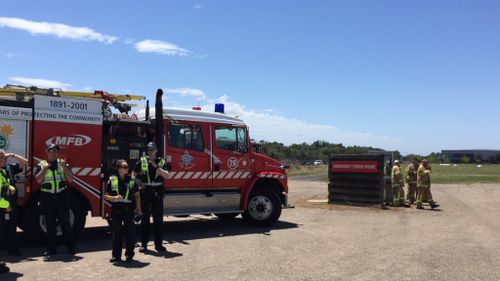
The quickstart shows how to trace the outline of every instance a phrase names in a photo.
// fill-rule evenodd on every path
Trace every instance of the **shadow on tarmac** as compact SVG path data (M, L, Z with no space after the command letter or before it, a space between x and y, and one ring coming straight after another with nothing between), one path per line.
M3 281L10 281L17 280L19 278L23 277L23 274L15 272L10 272L6 273L1 273L0 278Z
M143 268L149 265L151 263L146 262L142 262L135 260L134 260L130 262L119 262L112 264L117 267L130 268Z
M283 230L296 228L300 225L291 222L279 221L270 227L260 227L250 226L239 217L231 220L222 220L210 218L196 217L184 220L169 221L164 223L163 240L168 249L168 244L179 243L185 245L189 245L192 240L212 238L253 234L272 235L272 230ZM111 235L107 226L102 226L85 228L78 240L76 248L77 252L76 256L68 255L65 253L66 247L59 245L58 250L60 254L57 254L45 259L47 261L57 261L70 262L79 260L83 258L77 254L100 251L111 251ZM35 261L35 258L41 256L44 250L44 245L38 241L31 241L23 232L19 232L19 240L20 250L24 256L16 257L2 255L2 259L9 263ZM182 256L182 253L171 252L159 253L155 251L148 251L144 254L152 255L169 259ZM141 267L148 266L136 261L132 263L123 265L125 267ZM139 235L136 235L136 241L139 241ZM0 279L4 280L4 276Z

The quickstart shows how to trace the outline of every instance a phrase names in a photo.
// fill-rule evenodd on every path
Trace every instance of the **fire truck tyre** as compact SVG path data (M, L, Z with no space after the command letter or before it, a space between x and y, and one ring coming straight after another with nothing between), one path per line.
M215 214L215 216L218 216L216 217L222 220L231 220L235 218L235 217L239 215L239 213L223 213L219 214Z
M278 196L275 191L264 189L257 189L251 193L248 203L247 210L243 214L243 218L249 223L256 226L270 226L276 222L279 218L281 214L282 208L281 202Z
M46 223L46 219L42 209L35 203L30 206L27 214L31 221L27 229L30 236L36 240L40 240L44 241L46 236L47 230ZM74 237L76 238L79 237L83 230L86 222L86 216L87 212L79 198L72 194L70 194L70 206L69 215L70 223L73 228ZM62 237L62 231L61 227L57 221L56 229L56 233L57 237Z

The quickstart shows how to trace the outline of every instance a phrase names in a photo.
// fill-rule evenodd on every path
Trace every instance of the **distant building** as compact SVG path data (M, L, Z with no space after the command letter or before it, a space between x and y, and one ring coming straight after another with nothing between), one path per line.
M479 160L482 162L496 163L500 161L500 150L492 150L475 149L471 150L442 150L440 156L441 160L447 159L453 163L462 163L464 156L470 157L470 162L473 163L477 161L475 160Z

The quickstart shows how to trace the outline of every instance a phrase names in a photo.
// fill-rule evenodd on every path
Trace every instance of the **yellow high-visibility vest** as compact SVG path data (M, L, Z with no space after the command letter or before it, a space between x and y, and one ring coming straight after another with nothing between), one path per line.
M117 176L114 175L109 177L112 191L116 192L118 196L119 194L120 196L119 187L119 180ZM136 181L132 178L131 178L127 186L127 188L125 196L123 199L128 200L129 193L131 188L134 186L135 182Z
M55 194L63 191L67 188L63 168L59 166L60 161L58 158L57 163L58 161L57 169L53 170L52 169L48 169L45 175L41 184L41 191L43 192ZM44 160L39 163L41 164L46 163L48 162Z
M142 157L140 158L141 166L141 172L146 173L148 182L147 183L147 184L151 184L152 182L149 175L148 163L148 159L146 157ZM161 168L164 166L165 162L165 160L163 159L161 159L158 164L158 167ZM156 175L155 178L156 180Z
M10 180L7 176L5 171L6 170L0 169L0 208L2 209L6 209L10 207L10 203L5 197L9 195L8 194L10 184Z

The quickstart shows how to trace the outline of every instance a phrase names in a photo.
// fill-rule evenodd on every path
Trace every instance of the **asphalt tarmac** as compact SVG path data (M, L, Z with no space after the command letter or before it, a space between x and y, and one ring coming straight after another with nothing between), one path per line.
M224 221L211 216L196 216L192 218L166 218L164 244L169 251L164 255L153 251L145 254L136 252L135 261L131 263L110 264L111 248L111 237L106 231L106 224L101 218L89 218L86 228L78 244L76 257L66 255L64 247L60 246L59 254L47 260L42 257L43 248L38 244L26 241L21 233L23 258L6 257L4 249L0 256L9 262L11 273L0 275L0 280L177 280L391 280L500 280L500 185L432 185L434 197L441 205L439 210L417 210L413 208L393 208L382 210L376 206L362 207L339 205L329 205L319 200L307 201L311 199L325 199L327 192L326 183L306 180L290 180L290 198L297 208L284 210L279 222L268 228L249 227L239 216L234 220Z

